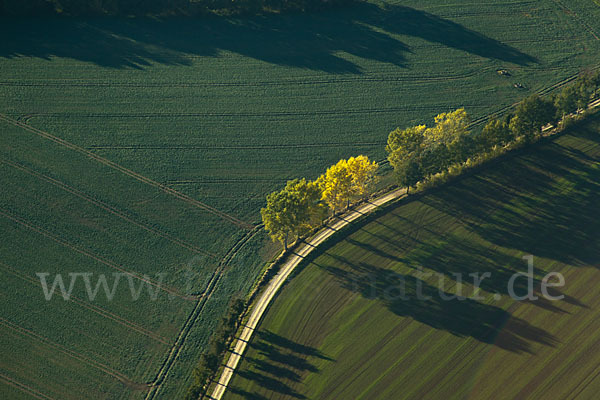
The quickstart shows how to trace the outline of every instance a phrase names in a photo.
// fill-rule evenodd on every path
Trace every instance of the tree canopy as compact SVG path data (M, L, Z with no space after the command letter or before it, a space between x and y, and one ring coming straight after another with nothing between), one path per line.
M398 128L389 134L386 148L389 162L393 166L400 184L409 188L428 175L437 173L453 163L461 160L466 152L464 151L469 142L465 139L470 135L469 127L470 117L463 107L454 111L437 115L434 120L434 126L429 128L423 124L403 129Z
M261 209L261 216L266 229L274 241L280 241L286 249L291 239L302 236L321 223L327 215L327 205L333 213L349 205L351 200L364 197L371 192L376 181L377 163L370 161L368 157L359 154L359 156L341 160L332 166L315 181L308 181L304 178L288 181L284 189L268 194L266 207Z
M478 138L479 149L482 151L486 151L492 148L496 145L503 145L508 143L513 138L507 121L498 120L494 115L484 127Z
M557 112L556 107L552 99L546 99L534 94L518 104L513 118L510 123L510 127L515 136L523 136L527 138L532 138L535 134L539 134L544 126L550 123L554 123L557 121L556 114Z
M350 201L359 198L363 197L369 193L375 182L378 166L376 162L371 162L368 157L362 155L357 157L352 157L347 160L342 159L334 165L328 168L325 174L318 178L318 183L322 192L322 198L334 213L344 207L349 205Z
M317 222L319 214L322 214L320 202L321 192L316 182L307 181L305 178L288 181L284 189L272 193L267 196L267 202L266 207L261 209L261 216L266 229L273 240L278 240L287 248L289 242L290 236L298 237L310 229Z

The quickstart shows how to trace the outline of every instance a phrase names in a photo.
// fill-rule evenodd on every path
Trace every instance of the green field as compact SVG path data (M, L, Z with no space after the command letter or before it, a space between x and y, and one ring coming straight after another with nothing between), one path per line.
M600 183L600 116L549 143L540 144L449 185L394 205L381 215L363 222L312 257L277 297L261 323L226 398L388 399L496 399L501 398L594 399L600 386L598 341L600 262ZM528 269L522 255L534 254L536 292L540 297L539 282L550 271L562 272L566 280L565 288L553 289L552 295L565 294L564 300L515 301L508 296L507 283L512 273ZM467 273L492 273L481 285L480 299L442 301L438 289L449 295L458 291L456 273L461 273L465 282L472 282ZM417 279L418 269L443 275L443 287L436 275ZM417 284L431 300L417 300ZM526 281L517 281L517 294L524 294ZM463 295L471 296L473 286L465 285ZM404 281L405 299L399 296Z
M259 210L267 193L281 187L286 179L304 176L312 178L341 158L361 153L382 161L387 135L392 128L428 121L437 113L465 106L475 119L500 110L533 92L546 91L587 67L600 64L600 9L594 2L545 0L479 3L462 1L366 3L314 15L265 16L241 19L16 19L0 21L0 67L0 161L2 188L0 199L0 270L2 274L2 349L0 397L99 398L178 398L188 388L192 370L232 296L246 294L275 248L267 246L264 231L252 229L260 222ZM78 301L45 300L35 272L112 274L121 271L133 274L136 285L145 273L155 282L161 272L167 287L154 302L146 296L132 302L127 286L120 286L115 298L87 301L81 285L74 286ZM171 360L166 378L146 396L166 360ZM174 359L167 358L182 331L184 340ZM498 69L509 69L511 77L499 76ZM515 89L516 81L528 89Z

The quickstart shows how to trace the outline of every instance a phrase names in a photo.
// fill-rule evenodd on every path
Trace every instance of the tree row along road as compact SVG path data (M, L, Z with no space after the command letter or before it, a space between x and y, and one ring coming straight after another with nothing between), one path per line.
M302 260L318 246L334 234L360 217L371 212L379 207L402 197L406 194L406 188L401 188L392 191L362 205L355 209L351 210L339 217L339 220L332 224L324 227L317 233L305 242L299 245L295 252L291 253L281 267L277 275L273 278L252 308L250 316L242 331L241 335L234 341L235 345L211 397L215 400L221 399L235 370L239 363L252 335L268 306L294 269L300 264Z
M266 288L252 308L251 314L240 335L234 342L233 350L215 387L210 398L214 400L221 400L233 375L256 328L268 306L292 272L302 261L308 255L318 246L334 234L360 217L373 211L377 208L406 195L406 188L399 188L383 195L358 207L340 216L338 221L330 225L327 225L305 242L299 245L296 251L290 254L275 277L271 280ZM587 108L591 109L600 107L600 98L591 102Z

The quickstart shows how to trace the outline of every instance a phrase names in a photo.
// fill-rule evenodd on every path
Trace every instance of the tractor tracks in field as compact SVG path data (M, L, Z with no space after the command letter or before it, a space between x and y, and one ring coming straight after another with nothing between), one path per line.
M591 25L590 25L584 20L574 11L566 5L560 0L553 0L553 2L567 14L572 16L598 41L600 40L599 36Z
M56 400L53 398L48 396L29 386L10 377L0 373L0 380L3 380L7 384L37 399L42 400Z
M245 230L252 230L254 227L250 224L187 195L179 192L167 186L124 167L97 154L44 131L22 122L20 122L4 114L0 113L0 121L4 122L23 129L84 155L108 167L118 171L128 176L141 182L154 187L178 199L212 214L236 226Z
M71 294L68 301L71 301L90 311L119 324L130 330L141 334L157 341L164 345L170 345L167 339L136 323L102 308ZM0 262L0 266L4 268L6 271L22 280L39 287L43 287L40 281L33 278L21 272L17 269L1 261Z
M124 318L71 296L71 300L83 307L130 329L153 339L164 345L170 345L167 355L154 379L148 383L139 383L106 365L96 362L63 347L33 332L14 324L0 317L0 324L24 335L32 337L69 356L96 368L122 382L127 386L137 390L147 390L146 399L155 399L170 371L182 350L192 328L201 314L207 302L214 294L229 262L235 257L248 241L261 231L263 225L257 225L250 231L245 233L226 254L211 275L203 293L195 296L185 296L186 300L196 299L196 303L181 329L175 341L171 344L164 338ZM48 236L49 232L39 231L40 228L0 210L0 215L42 234L64 245L70 244L59 238ZM36 285L41 284L1 261L0 265L14 275ZM70 248L104 263L108 262L88 252L69 245ZM185 297L170 290L157 287L179 297ZM137 278L156 286L153 282L148 281L134 275Z
M124 212L102 201L97 199L74 187L64 182L37 171L22 164L12 161L0 156L0 162L37 178L40 180L45 181L69 193L114 215L127 222L155 235L163 238L183 248L191 251L197 254L205 255L215 259L219 257L214 253L206 251L194 245L153 227L135 220Z
M205 290L200 296L195 306L179 333L165 360L159 369L153 381L149 383L150 389L144 399L149 400L155 399L161 389L164 382L183 348L191 330L202 312L207 302L213 296L229 262L239 253L246 243L262 230L263 225L257 225L236 242L223 258L211 276Z
M177 198L214 214L246 231L245 235L228 251L212 274L203 293L198 296L185 296L172 289L163 287L150 280L140 276L133 272L125 270L118 265L88 251L80 248L38 226L24 220L5 210L0 210L0 215L18 224L34 231L64 246L117 270L132 276L167 292L171 295L188 299L196 298L196 305L188 317L174 343L170 349L154 380L148 384L135 383L127 377L103 365L93 365L128 385L137 388L150 387L146 398L151 399L155 397L181 351L192 327L201 313L206 303L213 295L227 265L238 253L242 247L262 229L262 225L251 225L232 216L222 212L183 194L97 155L91 151L80 147L60 138L0 113L0 120L36 134L77 152L81 153L103 164L142 182L158 188L167 193ZM51 183L130 222L140 225L118 210L64 183L19 164L2 158L4 163ZM191 247L186 243L146 226L140 226L154 233L168 238L185 247ZM78 356L69 353L73 358Z
M124 384L130 387L139 387L140 384L133 382L129 377L118 371L104 364L80 354L37 333L0 317L0 325L20 335L34 340L42 344L46 347L51 348L78 361L101 371L115 378Z
M341 77L329 79L315 79L309 76L301 77L294 79L266 80L262 81L246 82L241 81L235 82L230 81L226 82L145 82L141 83L129 82L118 82L98 81L94 82L73 80L24 82L20 81L0 81L0 87L52 87L61 88L65 87L98 88L156 88L160 89L169 88L209 88L214 87L218 88L229 87L235 88L248 87L255 87L262 88L266 87L305 86L319 85L352 84L364 82L397 83L409 82L413 83L436 82L465 79L479 74L481 70L474 70L463 73L443 75L407 75L390 77L382 75L363 75L356 77Z
M266 150L285 149L322 148L344 146L352 145L368 147L377 146L384 144L383 142L324 142L322 143L277 144L253 145L217 145L213 146L207 145L196 145L192 144L188 145L179 144L167 145L145 145L141 144L119 145L90 145L87 149L94 150L183 150Z
M5 209L0 208L0 216L5 218L20 226L37 233L47 238L64 247L98 262L112 269L150 285L159 290L166 292L168 295L177 297L183 300L189 301L193 298L180 293L174 288L165 285L160 282L156 282L152 279L146 276L126 269L121 265L109 260L86 249L82 248L55 234Z
M361 108L330 110L277 111L255 112L246 111L232 112L213 112L209 111L201 112L165 112L149 113L145 112L135 113L58 113L54 112L40 113L36 113L36 116L49 117L53 118L66 116L80 118L102 119L106 118L123 119L140 119L197 118L274 118L297 117L334 116L363 115L382 114L395 113L403 111L429 111L440 108L438 105L424 105L408 104L396 107ZM472 104L465 107L475 108L479 105ZM82 147L81 150L86 151Z

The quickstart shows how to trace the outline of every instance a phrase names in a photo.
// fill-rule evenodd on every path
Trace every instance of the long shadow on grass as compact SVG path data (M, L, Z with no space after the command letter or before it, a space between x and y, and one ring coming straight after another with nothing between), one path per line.
M435 286L412 274L403 274L367 261L376 259L416 268L422 266L452 281L455 272L467 277L469 273L490 273L491 277L482 281L481 288L488 292L506 294L508 280L517 271L525 271L525 262L513 253L514 249L563 262L585 265L598 261L598 228L600 177L600 151L595 149L600 141L600 135L584 127L567 136L523 152L517 157L508 157L495 165L424 195L413 196L381 210L355 223L320 246L305 259L303 265L317 266L333 276L343 288L364 298L382 303L396 315L409 318L461 337L468 337L518 353L532 353L532 345L555 346L558 340L547 332L499 307L472 299L453 299L453 294L441 284ZM254 345L261 356L250 360L251 371L242 371L241 375L273 390L299 397L287 383L300 382L303 371L318 372L316 368L305 359L309 356L321 356L312 349L267 332ZM335 251L340 243L346 250L353 245L362 249L364 256L350 259ZM532 304L554 312L564 312L557 303L539 299ZM534 271L535 287L539 287L540 277L548 271L538 267ZM526 281L516 280L516 293L527 291ZM565 302L584 307L577 299L565 295ZM417 205L421 213L405 212L410 205ZM258 395L238 391L247 398L262 398ZM463 229L462 235L453 231L454 224ZM465 237L464 227L473 234ZM555 296L563 294L556 290L550 293ZM365 242L363 238L373 238L374 242Z
M239 396L242 398L249 400L268 400L267 398L257 393L250 392L239 388L230 386L227 389L228 392Z
M511 315L501 308L472 299L453 299L451 293L441 285L434 286L415 274L402 274L388 268L384 268L364 261L374 258L369 253L389 259L387 252L383 254L370 246L362 247L365 251L364 257L352 260L336 253L337 244L343 244L356 246L358 241L353 234L367 232L376 224L378 216L394 213L401 213L402 207L427 197L419 195L401 201L397 204L380 210L373 215L359 221L321 245L306 258L303 265L313 265L321 268L339 281L342 287L367 299L380 302L398 316L409 317L440 330L444 330L461 337L470 337L485 343L491 343L513 352L531 352L531 342L551 346L556 344L555 338L547 332ZM508 275L492 263L488 270L499 275L498 280L481 285L484 289L501 291L501 282ZM408 252L410 254L425 247L431 238L426 237L421 241L413 240ZM447 266L443 270L440 263L440 273L452 278L450 269L465 274L470 271L461 269L460 264ZM390 236L391 240L412 242L403 231L398 231L395 236ZM415 231L408 234L420 235L417 225L428 227L431 221L415 222ZM546 302L538 305L553 311L562 312L560 308ZM405 263L406 259L395 256L390 261ZM517 290L524 289L524 283L517 282ZM473 265L473 271L480 273L485 272ZM300 273L301 269L297 269L293 275ZM466 252L473 250L465 247Z
M257 354L256 358L246 358L248 369L236 371L238 375L245 379L253 382L262 388L294 398L305 399L303 395L295 391L288 383L300 382L302 374L306 372L314 373L319 371L308 359L312 357L330 361L333 360L314 348L297 343L270 331L259 331L253 339L250 346L256 350ZM233 391L242 397L249 399L263 399L260 394L248 392L238 388Z
M488 293L499 294L503 296L512 295L511 288L520 296L528 293L529 281L523 277L516 279L510 287L510 280L516 272L527 273L527 263L512 250L506 250L482 240L464 229L470 222L458 216L456 210L440 212L428 204L435 204L430 198L436 198L436 193L421 197L421 202L414 202L410 208L401 208L387 212L384 223L378 220L371 221L368 225L356 230L359 235L353 235L343 239L346 249L352 246L360 248L358 259L352 261L332 251L323 253L346 266L363 260L380 266L399 264L413 269L426 268L434 280L438 280L439 287L449 286L448 280L469 284L479 277L483 278L477 285ZM536 306L555 312L566 312L560 307L558 302L551 301L542 296L541 288L542 278L549 272L534 265L533 289L538 299L531 302ZM549 293L554 296L564 296L563 301L572 305L585 306L576 299L567 295L556 289L549 288ZM462 294L468 297L473 295L465 289ZM387 233L382 233L381 225ZM362 279L370 279L367 274ZM480 225L486 221L477 221Z
M361 262L356 264L346 259L337 265L318 264L313 263L334 276L343 287L364 297L382 302L391 311L398 316L409 317L437 329L444 330L461 337L471 337L482 342L495 344L507 350L515 352L530 352L530 342L551 346L556 345L556 339L544 330L534 327L527 322L512 316L506 311L498 307L467 298L460 300L452 298L452 293L444 291L443 287L433 286L416 276L401 274L391 270ZM501 332L503 341L496 340Z
M218 57L222 51L232 52L270 63L338 73L360 73L359 66L338 54L345 53L367 59L390 63L400 66L405 66L405 55L412 50L394 35L413 36L438 44L483 57L524 65L535 62L534 58L496 40L451 21L426 12L403 6L387 5L383 8L373 4L361 2L346 8L308 15L266 16L238 19L209 17L197 19L169 19L163 20L137 19L69 19L65 18L5 20L0 24L0 35L7 40L0 41L0 57L13 57L28 56L49 59L56 57L72 58L114 68L144 68L156 63L168 65L191 65L189 56Z
M473 178L459 182L436 194L427 197L422 200L435 209L457 216L474 232L491 243L571 265L600 266L600 185L600 158L597 150L595 156L570 146L580 140L589 148L600 144L600 134L581 126L568 137L537 147L532 151ZM446 250L462 245L454 241Z
M529 352L531 343L554 345L556 341L551 335L521 319L514 318L503 309L471 299L446 301L447 289L440 285L434 287L413 275L404 275L375 263L383 260L386 265L399 263L412 268L424 267L452 280L457 272L467 279L470 273L490 273L491 277L482 281L481 288L490 293L508 294L508 281L516 271L526 272L526 264L515 251L575 265L598 265L600 204L597 200L600 187L599 151L594 150L600 138L596 132L583 129L561 138L521 152L518 157L509 157L496 164L425 195L416 195L378 213L387 215L382 222L375 215L365 218L331 239L308 256L304 265L312 262L338 279L345 288L366 298L382 302L395 314L410 317L436 328L496 345L515 352ZM334 246L343 242L347 251L352 245L364 250L364 257L349 259L336 252ZM558 303L540 299L532 304L554 312L565 312ZM548 271L543 264L534 269L534 288L539 291L540 278ZM527 280L517 279L515 288L518 295L527 292ZM586 307L576 299L565 295L564 303ZM423 215L408 213L405 205L418 206ZM551 294L555 296L564 294L555 289ZM427 299L420 299L419 289ZM365 238L375 238L366 243Z

